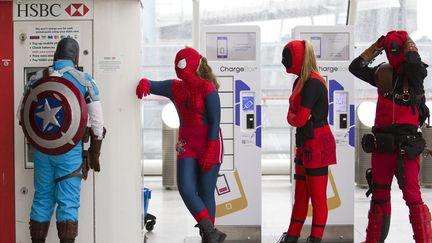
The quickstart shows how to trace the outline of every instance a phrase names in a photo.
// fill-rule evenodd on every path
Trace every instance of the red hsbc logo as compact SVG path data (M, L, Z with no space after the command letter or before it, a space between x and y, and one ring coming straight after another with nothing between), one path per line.
M89 10L89 9L85 4L81 3L73 3L69 5L65 10L70 16L82 16L86 15Z

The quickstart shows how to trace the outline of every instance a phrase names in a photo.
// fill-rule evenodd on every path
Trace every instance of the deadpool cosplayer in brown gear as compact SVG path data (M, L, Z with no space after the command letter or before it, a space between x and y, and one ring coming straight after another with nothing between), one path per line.
M372 153L372 169L367 171L366 175L370 188L366 195L373 193L368 216L369 220L366 232L366 243L379 243L384 242L389 232L391 209L390 192L393 175L397 178L398 184L410 213L409 217L411 222L416 243L432 243L431 217L428 207L423 203L418 179L420 166L419 157L425 147L425 141L417 130L429 116L429 111L425 103L423 82L427 74L427 65L422 62L416 46L405 31L390 31L386 36L382 36L359 56L353 60L349 68L350 72L360 79L367 82L373 86L377 87L378 97L375 122L371 134L365 135L362 139L362 146L365 152ZM367 67L383 49L389 62L373 67Z
M313 206L313 213L311 233L307 241L310 243L320 243L323 235L328 213L326 191L328 179L328 166L336 163L336 147L334 138L327 121L328 111L328 93L325 81L319 74L313 49L310 43L306 41L295 40L290 42L284 47L282 55L282 62L286 69L287 73L291 73L298 76L293 86L293 90L289 100L289 108L287 116L288 123L296 128L295 181L295 196L290 225L288 231L279 239L278 243L297 243L304 222L306 218L310 199Z

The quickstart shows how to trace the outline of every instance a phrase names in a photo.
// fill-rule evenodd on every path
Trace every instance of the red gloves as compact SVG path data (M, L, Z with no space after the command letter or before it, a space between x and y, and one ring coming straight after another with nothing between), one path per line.
M150 94L150 87L149 80L145 78L142 78L139 83L136 89L136 92L137 98L142 99L144 95L145 96L146 96Z
M220 151L218 151L220 146L218 142L218 140L208 140L207 144L207 148L205 152L201 157L199 161L199 164L203 172L207 172L211 169L213 165L219 162L218 159Z
M305 125L311 114L311 109L302 106L300 106L296 113L293 109L289 109L289 111L287 115L287 120L290 125L296 127L301 127Z

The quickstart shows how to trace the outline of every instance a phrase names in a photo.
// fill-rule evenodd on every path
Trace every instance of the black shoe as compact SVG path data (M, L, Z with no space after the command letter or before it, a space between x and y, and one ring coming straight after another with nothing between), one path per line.
M286 234L288 233L284 232L280 238L277 243L297 243L299 238L299 236L291 236Z
M202 232L202 243L223 243L227 235L224 233L216 229L212 223L209 219L200 222L199 223L200 232Z
M203 233L200 227L199 228L199 224L196 224L194 227L199 229L199 234L202 238Z
M321 243L321 240L323 239L319 238L316 238L312 236L309 236L306 242L307 243Z

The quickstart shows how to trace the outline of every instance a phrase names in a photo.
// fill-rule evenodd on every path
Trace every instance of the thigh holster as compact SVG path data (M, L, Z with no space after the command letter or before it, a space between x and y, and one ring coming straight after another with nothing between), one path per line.
M376 189L387 190L391 190L391 185L389 184L380 184L373 182L372 177L372 170L370 167L368 170L367 168L365 175L368 185L369 188L365 194L366 194L366 197L369 197L372 192ZM385 203L390 199L383 200L379 200L372 198L372 202L377 204L381 204Z

